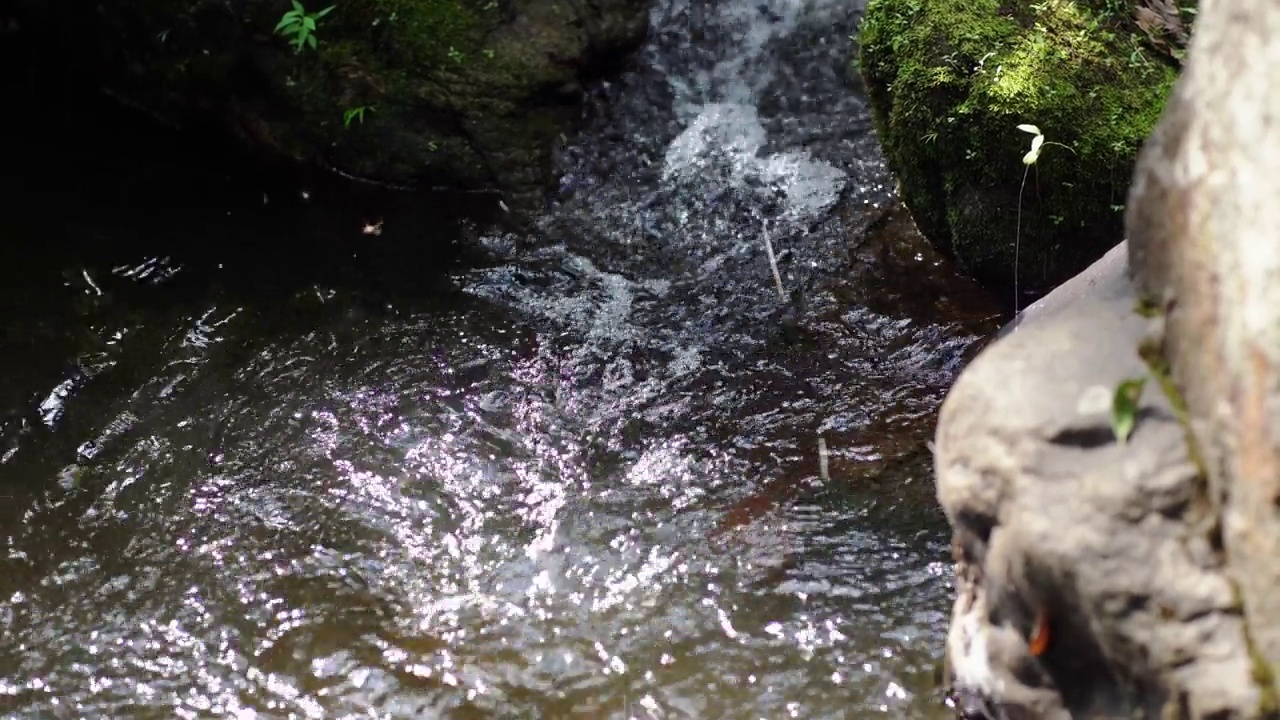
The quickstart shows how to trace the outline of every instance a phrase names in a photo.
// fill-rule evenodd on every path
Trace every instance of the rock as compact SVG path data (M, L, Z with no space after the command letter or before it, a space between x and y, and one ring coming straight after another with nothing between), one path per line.
M946 650L953 689L972 717L1043 718L1257 718L1260 699L1238 602L1222 556L1212 542L1213 506L1207 500L1174 406L1153 382L1142 395L1133 435L1118 443L1110 426L1112 392L1122 381L1148 373L1138 351L1150 322L1134 311L1136 295L1128 281L1122 245L1075 281L1028 310L1015 330L991 345L963 372L941 408L935 448L938 497L954 529L957 594Z
M1027 307L999 332L999 336L1003 337L1028 321L1043 321L1070 307L1076 302L1083 299L1132 301L1133 291L1128 271L1128 242L1123 241L1110 250L1100 259L1079 274L1057 288L1051 293Z
M1132 9L1135 3L1049 1L1012 3L995 0L869 0L860 32L859 68L867 86L877 130L905 201L924 234L979 281L1001 289L1013 286L1019 197L1022 193L1020 286L1038 295L1084 269L1113 245L1123 230L1122 206L1137 150L1156 122L1177 73L1176 63L1167 53L1152 46L1132 17L1114 8ZM1032 137L1015 129L1023 123L1039 126L1048 140L1070 147L1046 146L1024 182L1023 158Z
M502 190L534 204L551 183L551 149L581 116L582 81L619 66L647 33L649 0L302 0L308 14L333 5L333 11L316 20L315 47L306 42L297 53L274 28L291 5L288 0L230 0L219 4L197 0L104 0L89 10L67 0L23 0L17 16L29 37L48 39L71 33L75 42L32 42L54 54L70 45L80 72L89 73L112 95L178 125L211 123L227 129L255 147L380 183Z
M1163 310L1166 329L1164 352L1174 382L1185 400L1214 504L1221 507L1222 539L1232 576L1238 585L1257 662L1256 673L1271 713L1280 715L1280 463L1280 177L1280 98L1275 91L1275 68L1280 59L1280 6L1268 0L1205 1L1189 51L1189 63L1152 138L1142 152L1130 198L1129 227L1134 275L1153 305Z
M1280 57L1280 6L1260 0L1204 4L1186 67L1159 125L1140 155L1127 215L1132 283L1125 278L1123 246L1030 309L963 373L941 409L936 450L939 497L955 529L958 594L947 649L954 687L973 709L1018 717L1280 718L1280 442L1280 187L1270 171L1280 163L1280 100L1272 90L1272 69ZM1116 443L1107 427L1107 389L1141 374L1151 377L1135 431L1127 444ZM1132 311L1140 296L1146 318Z

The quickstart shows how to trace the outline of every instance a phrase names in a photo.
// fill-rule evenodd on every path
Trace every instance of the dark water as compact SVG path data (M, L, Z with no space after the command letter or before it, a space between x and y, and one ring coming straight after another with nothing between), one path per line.
M492 199L390 195L237 170L217 153L177 155L155 138L63 138L101 161L59 165L30 160L0 210L0 534L0 712L15 718L775 718L946 717L932 678L949 606L947 527L933 503L926 447L937 406L967 353L995 327L990 304L926 250L891 203L891 184L845 64L860 7L835 0L696 3L660 0L652 40L631 74L596 89L583 136L562 150L562 197L531 232L503 232ZM765 238L777 254L786 305L770 273Z

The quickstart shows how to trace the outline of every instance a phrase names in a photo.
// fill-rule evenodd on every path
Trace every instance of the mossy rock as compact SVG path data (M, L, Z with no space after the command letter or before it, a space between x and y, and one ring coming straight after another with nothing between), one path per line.
M939 248L953 255L970 275L993 288L1012 287L1016 254L1020 289L1038 295L1085 268L1123 237L1123 208L1137 152L1158 119L1178 73L1178 61L1162 51L1133 23L1135 0L869 0L860 32L858 67L866 83L876 128L904 199L922 232ZM1023 160L1033 137L1016 129L1021 124L1037 125L1049 143L1029 171Z
M113 94L177 125L213 121L251 144L276 153L382 183L500 189L527 200L536 200L550 183L552 147L581 115L582 81L618 66L646 37L649 0L300 0L309 14L333 5L333 10L316 21L315 42L296 51L275 29L283 14L293 7L288 0L103 0L87 14L72 0L25 1L31 9L23 26L44 33L76 31L76 47Z

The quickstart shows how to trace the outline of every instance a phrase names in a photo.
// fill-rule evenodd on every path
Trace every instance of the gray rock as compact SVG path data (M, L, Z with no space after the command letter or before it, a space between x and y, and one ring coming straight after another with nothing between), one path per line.
M1258 660L1259 681L1267 686L1271 711L1280 716L1280 490L1280 177L1280 95L1276 91L1276 68L1280 60L1280 5L1272 0L1219 0L1203 3L1187 67L1152 138L1142 152L1128 203L1133 271L1144 292L1165 311L1167 330L1164 352L1174 380L1185 400L1204 459L1213 502L1221 506L1223 542L1234 581L1238 584Z
M1019 313L1017 317L1000 331L999 337L1005 336L1027 321L1047 319L1081 299L1090 298L1097 300L1108 299L1131 299L1133 295L1128 266L1129 258L1127 241L1122 241L1086 269Z
M1206 501L1196 466L1188 459L1184 432L1166 396L1151 382L1143 393L1136 427L1126 443L1118 443L1110 426L1111 395L1120 382L1148 372L1136 351L1151 323L1133 311L1136 297L1126 277L1122 245L1081 276L1027 310L1016 329L990 346L964 371L942 407L935 447L938 496L954 528L957 594L946 651L953 688L974 716L1021 718L1258 717L1259 692L1253 681L1241 614L1220 553L1211 542L1212 508ZM1048 649L1032 650L1046 635Z

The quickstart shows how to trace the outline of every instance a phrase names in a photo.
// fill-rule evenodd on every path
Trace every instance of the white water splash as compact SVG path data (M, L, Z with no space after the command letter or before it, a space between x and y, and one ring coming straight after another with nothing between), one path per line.
M703 105L712 102L725 102L753 106L772 78L772 69L766 58L769 43L792 32L814 5L837 5L839 0L766 0L760 3L749 0L728 0L715 3L713 24L727 36L734 39L733 45L725 49L722 58L711 69L687 68L687 74L669 73L668 79L675 96L675 109L682 118L689 119L700 113ZM663 7L655 8L654 25L661 24L668 17L684 15L694 10L694 0L676 0Z
M719 177L730 187L744 187L753 182L774 189L786 200L785 213L791 221L804 222L817 219L834 205L846 183L846 174L831 164L813 158L804 150L793 150L779 153L761 154L768 142L767 133L754 106L724 103L711 103L703 107L700 113L671 144L666 153L663 178L669 182L706 182Z

